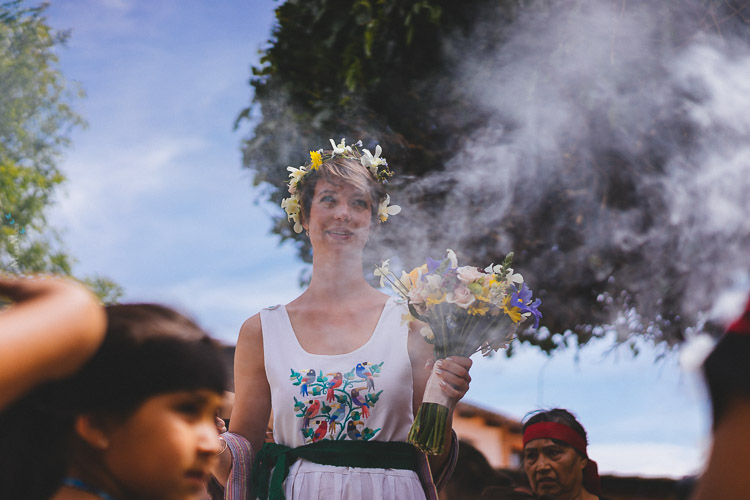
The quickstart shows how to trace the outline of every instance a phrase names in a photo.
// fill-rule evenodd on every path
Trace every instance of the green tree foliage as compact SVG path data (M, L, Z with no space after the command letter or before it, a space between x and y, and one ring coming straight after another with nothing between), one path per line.
M237 117L254 125L253 134L243 143L244 165L253 170L255 183L266 186L269 200L278 204L285 196L286 166L304 163L307 150L327 146L329 138L363 139L371 149L377 141L397 174L389 186L393 202L405 207L370 244L372 261L398 254L407 268L422 262L427 248L435 259L447 248L458 250L461 263L498 263L509 250L516 253L515 263L542 301L544 333L524 332L521 338L551 352L571 339L581 344L612 329L645 335L655 342L673 345L710 305L716 281L692 295L691 262L674 259L687 242L669 219L662 187L671 164L667 151L673 151L688 164L698 161L691 153L704 147L699 132L687 116L686 107L706 100L699 89L669 87L661 104L656 102L661 83L658 75L671 70L663 61L703 33L747 43L749 27L740 1L702 0L692 2L606 1L615 20L643 11L658 21L645 42L624 28L620 35L564 28L576 16L585 16L594 3L581 0L288 0L276 8L276 24L259 66L253 69L254 101ZM569 134L557 134L554 150L540 143L524 150L529 168L515 173L517 186L535 186L533 196L518 189L499 201L497 193L479 183L456 200L457 167L471 160L471 144L495 132L494 145L519 144L520 119L509 111L517 102L543 108L558 73L575 82L575 65L605 39L607 60L602 63L622 99L606 99L593 77L565 88L564 103L575 111ZM478 80L495 78L482 64L483 59L513 77L514 68L524 75L521 88L507 87L506 109L490 110L477 96ZM280 208L273 231L283 239L295 239L303 260L310 261L310 248L304 236L295 234ZM457 205L473 232L459 236L451 228L450 211ZM650 103L645 116L632 127L625 117L638 99ZM634 45L648 42L641 60L630 60ZM617 311L636 312L610 329ZM623 241L616 229L624 224L634 238ZM548 36L554 44L540 49L538 40ZM541 167L552 165L551 173L540 175ZM464 65L465 58L481 62L470 67ZM704 263L722 257L708 254ZM540 131L548 117L541 115ZM528 31L518 33L522 21Z
M82 90L66 81L59 69L55 50L64 45L70 33L53 31L44 18L45 4L35 7L27 7L22 0L0 3L0 210L3 215L0 225L0 271L20 273L49 273L72 275L72 258L61 249L60 237L47 223L45 212L52 204L55 191L66 179L58 166L63 149L70 144L70 131L84 125L84 121L71 107L74 101L83 96ZM119 286L105 278L84 279L104 300L113 301L123 293Z

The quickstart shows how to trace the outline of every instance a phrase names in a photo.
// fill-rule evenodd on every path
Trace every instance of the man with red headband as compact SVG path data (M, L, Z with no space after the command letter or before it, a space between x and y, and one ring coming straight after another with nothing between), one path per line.
M596 463L588 458L586 431L571 413L563 409L553 409L534 413L524 424L523 429L524 458L523 463L532 490L536 495L557 500L607 500L600 496L600 483Z
M691 500L738 499L750 499L750 476L747 472L750 465L750 425L750 343L750 299L742 315L729 325L724 335L704 363L703 369L712 401L713 413L713 443L708 465L698 482L697 491Z

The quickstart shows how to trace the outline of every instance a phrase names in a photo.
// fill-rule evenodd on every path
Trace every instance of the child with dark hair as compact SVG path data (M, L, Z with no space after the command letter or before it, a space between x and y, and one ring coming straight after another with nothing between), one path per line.
M222 450L214 419L223 401L226 375L221 352L215 342L192 321L169 308L150 304L112 305L106 308L107 328L105 340L94 356L71 378L39 388L4 415L1 430L4 443L0 468L0 498L72 500L101 499L110 500L141 499L168 500L196 500L203 497L210 468ZM29 422L35 427L27 434L18 429L29 428Z

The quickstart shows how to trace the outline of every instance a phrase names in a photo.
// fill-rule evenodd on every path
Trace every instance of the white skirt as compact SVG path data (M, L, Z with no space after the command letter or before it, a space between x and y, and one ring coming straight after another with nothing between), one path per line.
M300 458L291 467L284 485L285 496L289 500L336 500L340 499L365 500L371 499L384 500L425 500L425 494L417 473L413 470L342 467L317 464Z

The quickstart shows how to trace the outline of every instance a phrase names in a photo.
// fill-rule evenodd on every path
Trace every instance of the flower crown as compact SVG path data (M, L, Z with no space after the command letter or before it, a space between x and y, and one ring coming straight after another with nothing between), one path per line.
M362 140L351 146L347 146L343 137L340 144L336 144L333 139L330 139L332 150L330 156L323 157L325 151L321 149L317 151L310 151L311 162L308 169L305 165L298 168L286 167L289 172L288 190L291 196L282 200L281 207L286 211L288 220L294 222L294 231L299 234L303 228L300 221L300 213L301 209L299 196L299 192L306 175L318 169L323 163L337 157L349 159L358 160L378 182L385 183L393 173L389 168L386 159L380 156L382 151L380 145L376 146L374 155L367 149L363 149L361 154L358 148L362 147ZM390 197L386 194L385 199L379 204L378 215L380 222L385 222L389 216L399 214L402 208L397 205L389 205Z

